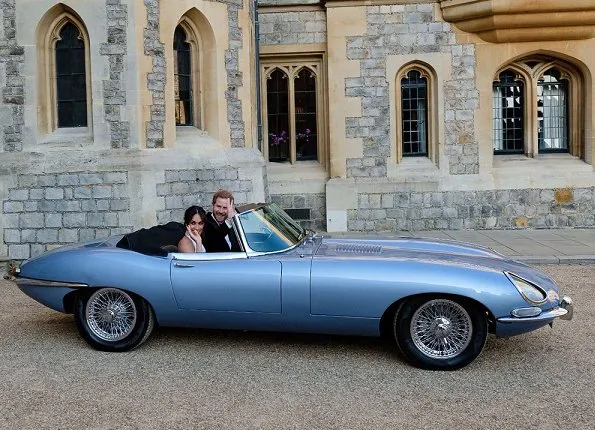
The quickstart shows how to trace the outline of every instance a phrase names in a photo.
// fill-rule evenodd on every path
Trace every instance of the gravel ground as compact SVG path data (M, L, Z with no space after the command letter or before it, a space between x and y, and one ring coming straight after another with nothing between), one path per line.
M550 328L508 339L489 338L483 354L470 366L455 372L428 372L408 366L389 344L366 338L169 329L158 329L147 343L133 352L118 354L103 353L90 349L77 334L72 317L49 310L25 296L11 283L0 281L0 385L0 429L207 429L286 428L373 429L400 428L423 429L493 429L500 428L591 429L595 418L595 353L595 311L595 266L553 266L542 266L576 302L573 321L559 321Z

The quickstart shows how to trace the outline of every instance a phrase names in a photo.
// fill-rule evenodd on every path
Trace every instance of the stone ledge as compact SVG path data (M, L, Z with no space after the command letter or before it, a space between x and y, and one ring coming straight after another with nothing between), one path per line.
M595 37L595 3L591 0L575 0L564 2L557 0L540 0L538 8L534 0L439 0L444 19L463 31L476 34L485 41L496 43L587 39Z

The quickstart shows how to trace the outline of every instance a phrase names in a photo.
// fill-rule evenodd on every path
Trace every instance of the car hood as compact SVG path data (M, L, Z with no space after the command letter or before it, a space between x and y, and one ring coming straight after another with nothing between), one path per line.
M529 280L543 284L551 285L553 281L546 275L522 263L505 256L487 247L470 243L438 239L404 237L387 239L322 237L313 258L348 258L356 260L384 259L391 259L403 261L422 261L429 264L444 265L458 265L470 268L474 267L480 270L510 271Z

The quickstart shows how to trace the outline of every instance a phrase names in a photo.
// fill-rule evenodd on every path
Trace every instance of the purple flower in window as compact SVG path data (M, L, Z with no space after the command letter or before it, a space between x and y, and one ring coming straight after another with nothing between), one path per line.
M302 140L302 139L307 143L309 142L309 138L311 133L311 131L308 127L303 133L301 132L297 132L296 135L296 139L298 140Z
M271 145L278 146L288 141L288 133L284 130L279 133L280 134L270 133L269 136L269 141Z

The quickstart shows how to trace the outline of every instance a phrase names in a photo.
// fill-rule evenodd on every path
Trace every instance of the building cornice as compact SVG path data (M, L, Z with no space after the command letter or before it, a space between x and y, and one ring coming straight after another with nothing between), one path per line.
M574 0L570 1L550 0L439 0L444 20L453 24L462 31L476 34L483 40L496 43L540 41L571 40L589 39L595 37L595 0Z

